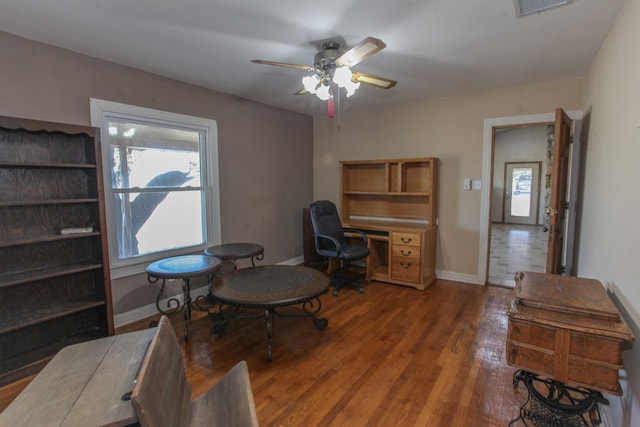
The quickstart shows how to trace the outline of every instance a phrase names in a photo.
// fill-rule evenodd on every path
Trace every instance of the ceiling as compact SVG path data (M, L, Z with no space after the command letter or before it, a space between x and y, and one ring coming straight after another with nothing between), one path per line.
M355 66L354 70L398 80L397 86L388 90L362 85L356 94L340 104L343 110L371 108L394 103L448 96L504 87L574 78L585 75L598 49L614 21L624 0L573 0L571 4L517 19L513 0L325 0L321 2L286 0L0 0L0 30L189 83L305 114L317 114L326 111L326 104L312 95L294 95L302 86L300 80L305 71L250 63L253 58L313 66L313 57L324 40L336 40L348 48L370 35L381 39L388 45L385 49Z

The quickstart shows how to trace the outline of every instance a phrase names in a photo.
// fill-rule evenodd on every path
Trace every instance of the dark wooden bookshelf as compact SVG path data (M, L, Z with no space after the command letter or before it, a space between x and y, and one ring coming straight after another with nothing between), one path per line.
M0 386L39 371L54 354L66 345L114 334L113 324L102 176L99 130L89 127L5 117L0 117ZM60 234L63 228L92 227L92 231L72 234Z

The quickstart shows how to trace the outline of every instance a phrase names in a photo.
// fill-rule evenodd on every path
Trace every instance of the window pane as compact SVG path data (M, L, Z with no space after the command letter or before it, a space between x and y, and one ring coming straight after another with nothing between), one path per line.
M206 240L206 234L203 226L202 215L203 210L201 192L197 190L173 191L134 193L115 193L116 212L122 213L116 216L117 221L118 257L122 259L174 249L188 247L203 244Z
M113 166L111 176L112 188L119 189L165 187L182 187L188 181L190 186L201 187L200 174L200 141L201 135L199 131L174 129L165 127L110 121L109 125L111 157Z
M530 194L533 169L531 168L518 168L514 167L512 174L512 194L510 210L510 215L513 216L526 217L530 216L531 210L531 198Z
M122 260L143 255L204 244L207 239L202 219L204 211L201 176L200 152L202 133L197 130L187 130L152 124L145 124L119 119L109 120L109 147L111 155L111 182L114 192L117 232L118 258ZM194 191L180 191L176 189L191 187ZM140 189L147 189L151 191L135 191ZM162 189L167 191L153 191L153 189Z

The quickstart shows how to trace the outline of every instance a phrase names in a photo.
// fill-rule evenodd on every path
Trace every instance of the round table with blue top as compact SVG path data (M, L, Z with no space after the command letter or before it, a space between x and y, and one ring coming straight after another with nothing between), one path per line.
M191 317L192 301L190 290L190 280L195 277L206 276L208 284L212 280L214 275L221 268L221 260L205 255L187 255L167 258L156 261L147 266L146 270L149 282L155 283L162 278L162 284L156 299L156 306L159 312L166 314L171 314L184 309L184 340L188 342L188 325ZM167 309L162 309L160 305L160 299L163 292L167 279L181 279L182 283L183 299L182 303L175 297L169 298L167 302ZM205 296L196 298L196 302ZM196 304L194 308L199 309Z

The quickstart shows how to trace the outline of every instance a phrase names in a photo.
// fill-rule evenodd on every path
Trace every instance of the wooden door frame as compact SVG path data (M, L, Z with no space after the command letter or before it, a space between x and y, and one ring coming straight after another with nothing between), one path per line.
M482 186L481 195L480 222L480 233L478 257L478 272L477 279L478 283L486 284L488 280L490 244L491 216L491 196L493 185L493 160L495 128L519 126L528 126L538 124L553 124L555 121L555 109L549 113L484 119L483 146ZM583 111L566 111L567 115L574 121L581 121L583 117ZM574 135L575 140L579 140L579 134ZM580 130L580 126L576 126L576 132Z

